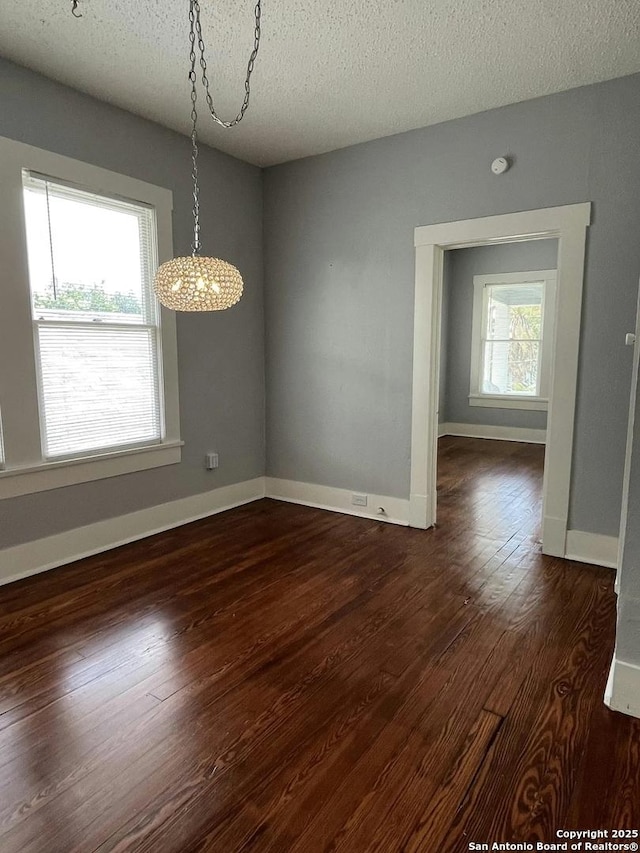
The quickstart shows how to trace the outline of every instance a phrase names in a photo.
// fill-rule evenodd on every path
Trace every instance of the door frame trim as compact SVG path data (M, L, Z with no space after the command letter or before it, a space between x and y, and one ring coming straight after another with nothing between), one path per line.
M564 557L566 552L580 328L586 240L586 230L591 220L591 202L422 226L415 229L415 284L412 417L411 474L409 526L426 529L436 522L437 406L439 387L441 320L444 256L445 250L550 238L558 240L556 312L553 347L553 367L549 401L543 487L543 553Z

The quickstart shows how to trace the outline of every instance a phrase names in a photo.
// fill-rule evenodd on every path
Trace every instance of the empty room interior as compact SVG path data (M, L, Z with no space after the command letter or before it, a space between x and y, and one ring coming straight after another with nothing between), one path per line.
M520 0L352 4L213 1L28 0L0 5L0 850L5 853L225 853L244 851L463 853L472 850L637 850L640 842L640 417L637 421L640 248L640 7L635 0Z
M464 526L503 538L508 529L513 535L505 543L514 550L525 541L540 543L541 510L549 387L553 374L552 355L558 241L539 239L448 250L445 254L439 317L440 340L438 372L436 520L440 527L450 525L449 511L455 515L465 502L469 509Z

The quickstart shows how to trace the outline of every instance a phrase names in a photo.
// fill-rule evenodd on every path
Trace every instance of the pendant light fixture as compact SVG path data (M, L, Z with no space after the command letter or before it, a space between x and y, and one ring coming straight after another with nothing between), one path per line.
M225 121L218 116L210 91L200 17L200 0L189 0L190 44L190 68L188 77L191 85L191 132L193 199L193 239L191 255L172 259L162 264L157 270L153 284L154 290L161 304L175 311L212 311L226 309L237 303L242 296L243 284L241 274L235 266L218 258L201 256L200 228L199 217L200 209L198 172L197 101L197 84L196 63L199 57L201 78L205 93L205 99L212 119L220 126L227 129L236 126L243 118L249 105L250 93L250 81L259 47L261 32L261 0L257 0L255 7L254 45L248 62L245 83L245 95L239 112L233 120ZM78 1L73 0L73 15L82 17L77 11Z
M248 63L245 84L245 95L240 111L232 121L224 121L217 115L210 92L200 18L199 0L189 0L190 39L191 46L189 79L191 84L192 154L193 206L194 235L191 256L175 258L162 264L157 271L154 281L154 290L161 304L176 311L210 311L226 309L238 302L243 293L243 280L237 268L226 261L213 257L200 256L200 244L198 161L196 67L196 39L206 100L211 116L217 124L225 128L233 127L241 121L249 105L250 91L250 80L259 47L260 37L261 0L256 3L255 12L254 46Z

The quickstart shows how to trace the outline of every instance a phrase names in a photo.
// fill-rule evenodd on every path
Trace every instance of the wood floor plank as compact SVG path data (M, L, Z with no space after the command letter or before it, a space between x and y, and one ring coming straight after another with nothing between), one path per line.
M232 805L213 821L204 817L196 802L187 810L195 820L198 833L203 833L204 846L222 849L238 849L258 832L262 835L261 842L266 843L267 839L261 828L271 811L288 805L293 798L306 794L313 779L346 750L351 754L351 761L358 748L367 747L381 726L385 726L393 707L403 701L403 695L390 688L407 669L427 671L431 666L429 657L416 656L413 637L408 632L405 636L405 646L411 653L405 658L402 647L381 644L367 649L365 658L361 657L350 675L342 668L333 687L335 702L318 716L312 709L303 717L300 731L288 729L276 733L268 748L279 745L285 755L295 743L295 761L287 761L281 766L274 766L269 755L254 751L246 758L242 786L234 788ZM429 644L435 655L450 647L474 613L461 605L454 620L449 613L442 612L440 619L431 619ZM245 801L252 804L264 798L265 804L260 811L264 816L258 827L246 822ZM411 618L407 612L400 617L404 623L416 627L420 620L423 628L427 621L419 609ZM186 820L182 819L176 828L175 849L182 849ZM157 836L147 836L140 849L152 851L157 843ZM171 820L161 827L162 841L173 838ZM384 694L376 689L382 678L389 688ZM275 791L275 803L269 803ZM358 703L357 696L361 694L364 698ZM398 659L403 663L396 670ZM202 794L205 799L208 793L205 789Z
M172 759L172 747L180 738L174 731L172 708L176 713L185 705L197 714L188 723L200 730L206 730L205 716L218 698L227 692L225 686L212 692L206 688L216 687L219 679L214 678L198 683L195 691L189 690L186 698L180 692L164 716L162 707L154 711L155 723L152 734L138 743L136 738L118 738L116 743L104 744L96 755L86 757L83 766L62 779L54 792L58 794L52 809L61 807L60 795L67 790L73 799L69 784L82 779L86 797L90 800L95 787L95 796L99 798L101 787L112 775L118 775L121 762L130 763L135 771L136 764L146 767L153 760L161 772L157 779L162 782ZM216 757L216 747L222 764L228 765L228 754L238 750L237 738L254 740L262 730L262 738L268 735L275 720L281 717L287 702L298 699L301 694L300 680L294 679L288 693L272 689L267 678L265 684L251 685L251 692L243 691L241 697L234 693L229 697L230 709L226 712L232 715L239 731L225 733L229 742L225 745L209 742L206 747ZM357 614L351 601L344 607L344 611L353 615L357 630L344 633L346 625L341 625L343 636L331 640L333 646L328 650L320 650L316 667L306 678L305 687L322 687L320 680L343 659L352 660L362 646L372 638L384 622L396 615L401 602L413 603L420 587L414 583L400 595L397 589L393 603L373 600L370 594L371 612L367 619L367 605L363 604ZM275 703L272 709L267 707L250 727L234 710L240 700L245 711L257 708L271 697ZM6 838L13 843L19 839L23 849L29 849L22 829L16 829ZM25 802L12 807L13 824L17 816L23 819L31 805ZM45 795L31 801L38 809L47 809L52 791L48 789ZM405 579L401 575L385 572L392 584L399 586ZM100 769L104 755L109 755L112 766L107 774ZM215 712L225 714L225 706L218 703ZM191 792L192 780L187 778L185 782L186 790ZM69 845L66 826L63 847ZM206 760L205 778L209 764L215 764L215 760ZM336 621L330 616L326 620L332 627ZM308 665L303 657L300 662L304 670ZM284 658L283 664L290 669L292 664ZM206 698L205 705L197 701L198 697ZM361 667L361 661L356 661L354 667ZM218 773L218 780L225 773Z
M555 828L637 827L640 822L640 722L608 711L601 701L613 646L615 602L612 571L543 556L539 548L543 447L514 443L447 437L439 440L438 527L424 532L265 499L0 589L0 849L5 853L290 853L396 851L462 853L470 841L552 840Z
M433 796L417 821L405 831L404 838L398 831L390 844L398 847L407 853L418 853L427 849L439 850L447 837L457 807L474 780L476 774L504 718L489 711L482 710L470 730L464 743L458 752L446 776L436 788ZM378 849L386 849L380 847L380 842L377 842Z
M570 798L575 782L593 705L602 701L605 682L605 660L610 646L614 606L604 586L596 584L590 588L587 605L568 628L565 637L555 636L552 645L530 670L521 691L495 741L474 795L456 817L456 832L450 832L444 850L457 851L467 850L467 839L489 839L514 842L551 840L557 828L564 827ZM546 678L542 684L540 669L544 666ZM594 682L602 692L593 691Z
M571 801L566 820L567 827L596 829L608 826L632 830L637 828L638 770L640 766L640 720L632 720L619 714L611 714L604 706L595 703L577 780L571 795Z

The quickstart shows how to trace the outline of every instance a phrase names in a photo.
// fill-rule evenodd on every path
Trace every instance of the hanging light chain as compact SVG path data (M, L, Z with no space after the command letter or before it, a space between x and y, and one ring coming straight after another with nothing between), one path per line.
M223 120L216 111L210 89L200 15L200 0L189 0L190 44L190 65L189 78L191 85L191 112L192 128L191 132L194 236L192 246L192 257L200 253L200 243L198 157L197 118L197 80L196 65L199 59L202 83L204 87L206 103L212 118L217 124L225 128L235 127L243 118L249 105L251 86L251 78L259 48L261 35L261 0L257 0L254 10L255 23L254 30L254 45L248 62L244 86L245 92L243 101L239 111L235 118L229 121ZM78 8L79 0L72 0L72 14L76 17L83 17ZM56 284L54 272L54 293Z
M190 64L189 79L191 83L191 111L192 129L191 133L192 155L193 206L194 236L192 247L192 256L198 255L200 249L200 232L199 213L200 209L199 198L198 160L197 120L198 116L196 104L197 100L196 47L195 48L196 38L194 0L191 0L189 13L190 29Z
M205 90L205 97L211 116L216 123L225 128L231 128L240 122L248 109L250 97L250 81L259 48L261 32L261 0L257 0L254 11L255 18L254 37L254 45L248 62L245 83L245 93L242 105L235 119L228 121L221 119L215 108L210 90L200 16L200 0L190 0L189 6L190 38L190 65L189 78L191 85L191 111L192 129L191 133L192 157L193 203L194 235L192 246L192 256L196 255L200 252L199 193L198 166L197 111L197 82L196 65L198 58L196 51L196 40L203 86Z
M225 128L230 128L238 124L243 118L249 106L250 94L250 82L259 48L261 35L261 0L257 0L254 10L255 23L254 28L254 45L248 62L244 86L245 94L240 110L233 120L225 121L217 113L210 90L204 44L200 16L200 5L199 0L190 0L189 7L189 17L192 28L192 60L195 47L195 35L193 31L194 25L198 44L199 60L206 101L212 118L217 124ZM83 14L78 10L79 0L71 0L72 4L71 11L74 17L81 18ZM195 62L192 67L195 71Z
M250 95L250 81L260 44L261 30L261 0L257 0L254 11L255 20L254 35L254 45L248 62L244 87L246 92L239 112L233 120L227 121L221 119L216 110L214 105L207 73L207 65L200 18L200 7L199 0L190 0L190 19L193 12L195 19L195 27L197 35L203 86L205 90L205 97L212 119L221 126L225 128L230 128L236 125L242 120L249 105Z

